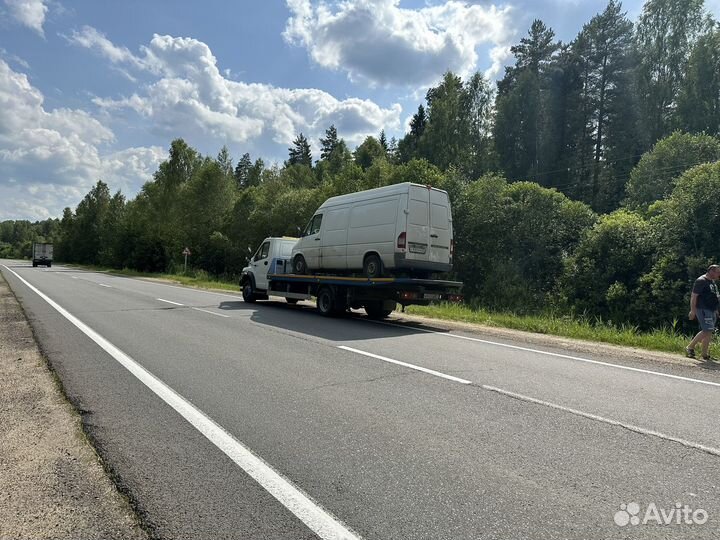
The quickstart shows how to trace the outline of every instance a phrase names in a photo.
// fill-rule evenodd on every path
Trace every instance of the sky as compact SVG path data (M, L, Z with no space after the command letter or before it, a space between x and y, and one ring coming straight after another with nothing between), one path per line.
M351 149L383 128L389 137L401 138L428 88L436 84L448 69L464 77L479 70L494 81L512 61L509 47L525 35L533 19L540 18L564 41L570 41L591 17L604 9L607 0L510 0L506 2L439 0L243 0L125 0L119 3L90 0L0 0L0 220L60 218L64 207L74 208L99 178L132 199L165 158L171 141L180 137L203 154L215 156L224 145L236 161L245 152L270 164L283 162L294 138L301 132L311 141L314 156L319 156L319 139L332 124ZM624 7L633 21L641 13L643 0L625 0ZM720 17L720 0L705 0L708 10Z

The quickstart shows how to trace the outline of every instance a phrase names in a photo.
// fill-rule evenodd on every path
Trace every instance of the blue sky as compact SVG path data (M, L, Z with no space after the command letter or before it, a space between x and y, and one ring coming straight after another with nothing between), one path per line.
M508 48L525 34L533 18L542 18L564 42L573 39L583 24L606 6L606 0L576 0L444 1L360 0L349 2L303 0L231 1L207 0L201 3L183 0L103 2L87 0L0 0L0 219L41 219L60 216L65 205L74 207L98 178L132 198L165 157L171 139L181 137L204 154L214 155L226 144L236 161L245 151L270 163L284 161L292 139L301 131L315 144L332 123L352 148L384 127L389 136L400 137L428 87L436 83L447 68L464 76L478 70L494 79L511 60ZM633 21L642 10L642 0L628 0L623 4ZM720 0L708 0L705 5L717 17L720 13Z

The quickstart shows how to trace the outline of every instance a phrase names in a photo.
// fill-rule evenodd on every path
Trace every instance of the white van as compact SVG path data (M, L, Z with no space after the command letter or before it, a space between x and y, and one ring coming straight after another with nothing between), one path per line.
M324 272L352 273L362 271L367 277L378 277L386 273L407 272L420 275L435 272L448 272L452 267L453 246L452 215L448 196L445 191L414 183L404 183L330 198L316 211L292 251L291 257L293 273Z

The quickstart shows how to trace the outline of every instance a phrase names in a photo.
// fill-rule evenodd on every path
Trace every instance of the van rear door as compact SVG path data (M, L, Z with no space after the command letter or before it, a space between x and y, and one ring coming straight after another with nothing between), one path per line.
M449 199L447 193L443 191L434 189L429 189L430 209L429 246L429 255L428 260L435 263L450 264L451 260L451 244L453 235L452 230L452 220Z
M429 211L430 199L430 190L426 187L422 186L410 185L407 214L406 260L417 261L429 261L430 221Z

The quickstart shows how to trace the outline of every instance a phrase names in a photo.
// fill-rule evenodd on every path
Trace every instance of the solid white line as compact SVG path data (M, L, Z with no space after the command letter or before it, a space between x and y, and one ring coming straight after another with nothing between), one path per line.
M471 381L449 375L426 368L415 365L392 359L382 356L360 350L345 346L338 346L338 348L366 356L402 366L416 370L463 384L470 384Z
M282 504L302 521L319 537L329 540L352 540L361 538L316 503L289 480L284 477L204 413L110 342L74 316L11 269L3 265L10 272L114 358L152 391L174 409Z
M108 288L112 288L112 286L106 284L100 283L98 283L99 286Z
M577 361L647 374L711 386L720 387L720 383L649 370L616 364L568 355L501 343L472 337L459 335L448 332L441 332L415 327L409 327L397 324L367 319L361 319L370 322L401 328L408 330L415 330L437 335L477 342L517 350Z
M191 308L194 310L199 311L213 315L222 317L229 318L230 316L224 314L218 313L203 309L195 307Z
M479 385L484 389L523 401L544 406L589 419L624 428L634 432L663 439L681 444L687 447L700 450L715 455L720 456L720 449L708 446L683 439L652 430L593 414L585 412L546 401L512 392L488 385Z
M183 304L168 300L167 300L160 298L156 298L156 300L170 304L179 306L183 306Z
M76 276L71 276L72 279L78 279L78 277Z

